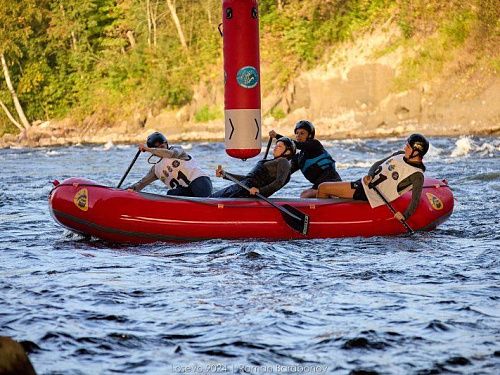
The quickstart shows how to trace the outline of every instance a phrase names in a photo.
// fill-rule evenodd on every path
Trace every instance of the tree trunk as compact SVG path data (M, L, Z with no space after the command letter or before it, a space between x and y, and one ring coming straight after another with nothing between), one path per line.
M157 18L158 12L159 0L156 0L154 6L154 11L152 11L152 16L153 36L153 44L156 49L157 43Z
M171 0L167 0L167 4L171 14L173 20L177 30L182 47L186 50L188 49L187 45L178 16L177 15L175 5Z
M283 10L283 0L278 0L278 10L281 10L279 11Z
M148 47L151 47L151 40L152 28L151 9L150 0L146 0L146 10L147 16L148 34L147 41L148 43Z
M2 101L0 99L0 105L6 114L9 119L21 132L25 130L23 126L17 122L8 109Z
M129 29L126 33L126 35L129 41L130 45L132 49L135 48L136 44L136 42L134 36L134 32L130 30Z
M19 117L23 127L26 129L30 129L31 126L29 122L26 117L13 86L10 77L9 71L6 63L5 58L3 53L1 52L0 57L3 69L4 77L8 88L11 94L14 105Z

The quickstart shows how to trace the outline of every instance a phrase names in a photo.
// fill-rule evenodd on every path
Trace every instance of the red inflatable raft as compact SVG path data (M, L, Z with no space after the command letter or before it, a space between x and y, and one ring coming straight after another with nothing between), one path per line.
M218 238L231 239L264 239L273 240L330 238L360 236L383 236L403 234L407 231L393 216L388 207L382 206L372 209L367 202L339 199L299 199L273 198L272 202L281 206L287 204L309 215L308 233L304 235L292 229L284 220L281 211L261 199L226 199L173 197L128 191L100 185L90 180L79 178L70 178L55 186L49 196L49 205L52 216L58 223L72 231L113 242L124 243L143 243L159 241L192 241ZM427 231L435 228L452 214L454 203L453 194L445 182L434 179L426 179L419 206L413 216L407 222L416 231ZM407 192L392 203L395 209L403 212L411 198L411 192Z

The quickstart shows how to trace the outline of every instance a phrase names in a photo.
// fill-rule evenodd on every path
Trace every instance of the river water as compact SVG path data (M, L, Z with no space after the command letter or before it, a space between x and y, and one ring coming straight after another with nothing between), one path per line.
M89 146L57 148L0 150L0 335L10 336L31 346L30 357L38 374L99 374L103 373L152 374L215 374L219 373L282 374L438 374L443 373L500 374L500 138L434 138L426 163L429 176L448 179L456 198L455 213L435 231L406 236L279 242L215 240L197 243L120 246L81 238L60 228L49 215L47 201L51 180L79 176L116 186L137 150L131 146ZM347 180L361 177L373 162L403 146L403 139L332 141L324 142L336 160L341 176ZM225 156L223 144L196 143L183 145L208 171L220 164L235 173L248 171L255 161L240 162ZM308 185L302 176L294 175L290 184L277 195L296 196ZM124 184L135 182L149 169L143 154ZM160 194L163 190L158 182L146 189ZM216 189L228 183L214 178Z

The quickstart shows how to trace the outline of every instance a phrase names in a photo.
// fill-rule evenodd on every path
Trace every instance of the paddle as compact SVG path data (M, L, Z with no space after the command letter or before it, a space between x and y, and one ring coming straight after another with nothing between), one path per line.
M372 187L379 196L389 208L393 214L396 214L397 211L394 208L381 192L379 190L376 186L372 186ZM407 223L404 219L401 222L400 220L401 223L406 229L409 234L413 234L415 232L414 231Z
M264 160L266 160L272 143L272 140L274 139L270 138L268 142L264 158Z
M121 179L117 187L118 188L120 188L123 182L128 174L135 163L141 152L139 149L136 154L125 173Z
M280 211L285 222L294 230L304 235L307 235L309 223L309 216L305 214L297 209L287 204L281 206L274 203L270 200L264 196L257 192L256 196L261 199L265 201ZM222 170L222 176L230 180L250 192L250 188L246 186L235 178L226 173Z

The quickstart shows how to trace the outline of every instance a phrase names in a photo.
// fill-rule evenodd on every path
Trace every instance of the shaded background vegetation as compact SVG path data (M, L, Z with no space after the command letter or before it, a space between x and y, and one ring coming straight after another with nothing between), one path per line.
M176 108L191 102L195 85L215 83L222 79L222 40L217 29L221 16L221 0L26 0L20 1L0 0L0 52L4 57L17 95L29 121L68 117L80 121L92 114L100 114L111 123L144 108ZM338 43L348 41L389 23L397 25L401 30L401 38L379 54L385 54L392 48L419 43L422 47L405 61L396 83L399 89L405 89L421 79L437 73L447 59L453 58L453 51L468 41L497 73L500 69L500 63L493 50L497 50L499 3L494 0L457 1L385 0L260 0L259 4L261 16L261 54L266 73L263 84L264 93L284 87L297 72L325 61ZM15 117L14 102L2 75L0 81L0 100ZM195 121L206 121L222 115L222 110L204 107L194 117ZM0 134L17 131L4 111L0 111ZM180 24L176 28L176 16Z

